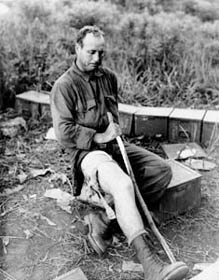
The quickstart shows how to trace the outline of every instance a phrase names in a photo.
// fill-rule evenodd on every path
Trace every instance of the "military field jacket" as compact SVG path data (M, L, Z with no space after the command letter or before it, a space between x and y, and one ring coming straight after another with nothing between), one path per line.
M94 143L93 138L96 133L101 133L105 131L109 123L107 115L107 112L111 112L113 116L114 122L119 123L118 116L118 89L116 76L113 72L106 68L101 67L94 73L90 75L79 70L75 63L73 63L72 67L63 74L54 84L51 94L51 109L53 121L53 124L56 136L61 145L71 150L73 170L73 180L75 195L79 195L82 186L83 176L80 171L80 163L83 158L88 152L99 148L97 144Z

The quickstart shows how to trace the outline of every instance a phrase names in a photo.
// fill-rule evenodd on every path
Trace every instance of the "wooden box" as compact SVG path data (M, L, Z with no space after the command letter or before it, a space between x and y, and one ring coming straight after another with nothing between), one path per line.
M174 109L170 115L169 118L169 141L172 142L195 142L200 143L201 139L202 121L204 117L206 111L205 110L181 109Z
M49 115L50 107L49 95L47 94L35 91L27 91L16 96L16 100L15 105L16 111L25 118L27 119L29 118L38 119L43 116L43 114L48 116Z
M219 143L219 111L214 110L211 110L207 111L203 120L203 127L202 132L201 143L206 147L208 147L210 143L210 145L214 145L215 142Z
M118 104L119 114L119 120L123 135L131 136L133 133L133 129L134 115L137 109L137 107L130 105L128 105L120 103Z
M184 213L194 208L199 206L201 201L201 176L198 172L193 170L179 162L171 159L166 161L170 164L172 169L173 175L172 179L165 192L160 202L159 206L158 217L164 220Z
M144 135L148 137L152 137L159 134L163 136L164 139L167 139L168 135L168 118L171 113L173 110L173 108L155 107L140 107L135 114L135 136Z

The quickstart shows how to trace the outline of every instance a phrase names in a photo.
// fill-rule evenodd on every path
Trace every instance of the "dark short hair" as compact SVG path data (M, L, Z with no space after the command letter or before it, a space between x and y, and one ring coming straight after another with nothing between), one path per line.
M91 33L95 36L98 37L103 36L104 38L104 33L100 28L95 25L93 26L87 25L80 29L77 35L76 39L76 43L80 45L81 46L83 46L83 40L87 34Z

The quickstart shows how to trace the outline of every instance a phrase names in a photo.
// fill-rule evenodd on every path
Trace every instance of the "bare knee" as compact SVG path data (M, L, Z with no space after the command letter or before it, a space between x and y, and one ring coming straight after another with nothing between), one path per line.
M108 164L102 164L102 165L98 167L98 177L101 187L105 192L110 193L113 197L120 196L127 194L135 195L134 194L134 190L132 182L129 176L116 164L106 163Z
M134 188L132 183L130 179L128 178L124 178L121 180L119 180L116 188L112 190L112 194L115 205L118 205L118 203L123 205L128 203L131 208L132 206L132 202L136 201L135 200Z
M116 200L116 196L117 197L121 199L125 199L126 195L135 197L134 196L134 188L131 180L127 175L121 178L117 181L117 187L112 190L113 192L112 194Z

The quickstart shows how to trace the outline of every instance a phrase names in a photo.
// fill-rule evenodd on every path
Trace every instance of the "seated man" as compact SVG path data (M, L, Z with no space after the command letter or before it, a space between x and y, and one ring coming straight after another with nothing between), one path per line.
M54 127L56 136L60 143L71 150L73 163L74 195L79 196L85 187L95 192L109 194L113 199L116 219L128 242L136 251L138 257L144 268L145 280L168 280L172 279L179 280L184 278L188 270L187 266L182 262L177 262L173 264L163 264L150 250L147 243L145 228L140 214L136 205L134 189L132 181L125 171L123 160L115 138L121 134L118 118L118 96L117 79L114 73L101 65L105 52L105 41L104 34L97 26L86 26L78 32L75 46L76 56L71 68L60 77L53 86L51 98L51 107ZM165 161L153 153L129 143L125 143L126 150L142 196L150 209L155 205L164 192L171 178L171 170ZM89 225L89 239L95 251L100 254L106 250L108 238L105 234L110 223L109 217L91 213L84 218Z

